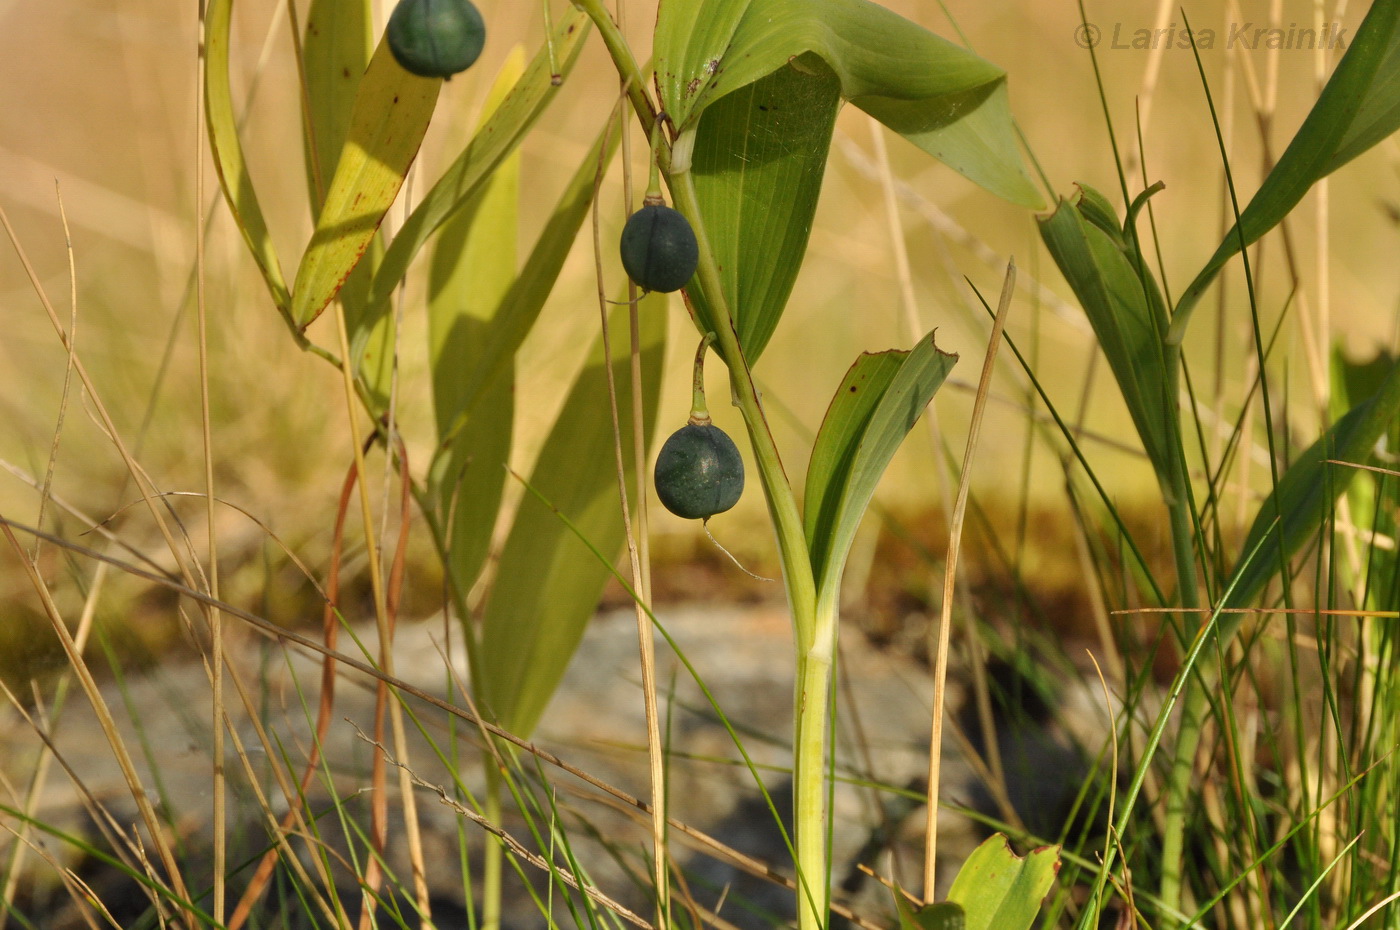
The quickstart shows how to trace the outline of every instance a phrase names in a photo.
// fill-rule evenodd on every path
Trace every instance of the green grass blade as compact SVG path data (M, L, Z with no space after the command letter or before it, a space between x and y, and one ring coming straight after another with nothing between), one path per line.
M856 531L878 483L892 456L955 364L958 356L938 350L931 333L911 350L862 355L851 367L831 402L815 442L806 480L804 528L819 592L825 597L833 596Z
M393 57L386 40L380 42L360 82L353 107L350 126L315 229L299 267L293 292L292 316L303 330L333 299L364 254L399 191L426 132L443 80L419 77L403 69Z
M966 930L1027 930L1032 925L1044 899L1053 886L1059 866L1059 851L1057 847L1044 847L1032 851L1024 858L1014 854L1003 835L994 835L981 844L964 862L949 891L949 900L962 904L966 914Z
M1380 437L1392 428L1400 414L1400 363L1395 363L1375 394L1352 409L1303 452L1280 479L1277 486L1261 506L1240 551L1259 553L1235 569L1226 606L1234 608L1249 606L1278 571L1282 561L1292 556L1324 525L1335 498L1346 490L1357 469L1327 464L1328 459L1364 464L1371 458ZM1227 639L1241 623L1240 615L1228 615L1221 620L1222 637Z
M373 283L368 300L373 316L384 312L388 300L423 245L448 217L462 206L522 139L559 89L551 80L554 72L548 47L541 48L508 96L419 203L391 243ZM575 9L559 18L552 40L560 74L568 75L575 63L588 30L587 16Z
M937 158L950 157L949 165L1000 196L1029 207L1039 207L1042 201L1024 172L1001 86L1006 78L1003 70L883 7L865 0L663 0L659 10L655 49L658 86L665 109L680 128L691 125L720 98L748 86L810 52L837 74L843 96L883 121ZM971 113L967 126L953 129Z
M213 159L223 192L234 219L268 287L276 306L286 316L290 311L290 294L248 170L238 133L229 76L232 0L211 0L206 16L205 49L207 60L204 91L207 123Z
M520 156L518 149L502 162L467 206L444 224L434 249L429 278L428 333L435 419L440 439L464 407L470 372L489 364L489 334L501 325L503 303L516 279ZM443 517L441 524L447 533L447 563L458 592L467 593L475 581L486 558L501 499L512 440L515 382L512 356L466 424L434 460L430 477ZM523 70L524 53L518 46L508 57L486 101L484 119L498 107Z
M315 219L319 214L324 192L335 172L342 148L349 134L354 102L361 78L369 62L373 48L371 12L368 0L312 0L306 19L303 53L308 109L307 115L311 136L306 152L307 183Z
M1242 248L1256 241L1283 220L1317 181L1334 171L1400 127L1400 0L1375 0L1318 99L1290 143L1233 227L1178 301L1169 340L1180 343L1192 309L1224 265Z
M1102 218L1095 207L1096 222L1090 222L1075 204L1063 199L1052 215L1038 219L1042 239L1087 315L1148 456L1162 485L1168 487L1175 431L1169 419L1177 415L1175 379L1169 377L1150 295L1156 286L1140 277L1137 268L1120 246L1121 236L1116 239L1101 227ZM1085 199L1095 204L1103 200L1101 195L1094 194Z
M522 503L501 554L496 579L483 614L478 697L502 726L523 737L533 730L569 663L610 573L607 565L599 563L555 512L555 508L602 552L617 554L625 538L618 505L617 477L602 344L598 339L541 452L529 484L553 505L545 508L533 495ZM652 297L640 308L645 427L649 439L654 428L666 326L663 297ZM612 367L617 386L619 411L631 409L626 306L611 313ZM622 417L622 447L631 447L630 417ZM635 488L636 476L630 472L631 456L624 456L629 483Z
M838 85L829 72L810 74L788 66L720 100L708 112L697 133L693 172L705 229L715 255L743 351L750 364L756 361L776 328L793 287L807 247L839 104ZM717 329L712 310L698 287L689 291L707 332Z

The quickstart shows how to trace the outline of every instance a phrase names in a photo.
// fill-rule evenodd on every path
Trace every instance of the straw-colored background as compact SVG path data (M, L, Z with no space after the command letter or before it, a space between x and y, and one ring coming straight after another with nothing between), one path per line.
M316 564L323 560L335 495L350 453L339 386L328 366L292 347L224 210L209 163L203 165L203 204L197 203L195 3L0 0L0 201L61 315L70 313L68 271L57 194L67 211L77 272L77 342L129 442L144 434L140 458L162 488L193 491L201 486L197 372L190 290L198 210L213 206L207 281L218 492L257 513ZM786 318L757 372L775 411L782 404L810 431L855 352L909 343L869 120L849 107L840 120L809 254ZM984 315L970 308L963 274L991 298L1005 257L1015 254L1025 280L1043 280L1051 297L1068 293L1040 248L1030 215L981 191L897 138L889 139L889 162L916 197L901 206L920 329L939 327L939 344L964 356L955 377L975 382L987 329ZM951 4L966 43L1009 71L1013 107L1027 140L1058 196L1082 179L1120 200L1089 56L1076 42L1077 10L1067 3ZM1133 149L1135 104L1143 115L1148 179L1167 182L1154 214L1168 281L1177 292L1223 233L1220 157L1191 52L1100 48L1103 77L1121 151ZM1292 314L1329 312L1332 331L1361 354L1393 339L1397 291L1397 148L1392 139L1347 168L1330 184L1327 236L1318 237L1313 197L1289 221L1303 282ZM286 269L294 268L309 231L295 107L295 73L285 18L269 0L245 0L236 7L235 92L242 101L258 86L243 135ZM1225 127L1242 197L1257 185L1263 156L1252 93L1277 103L1269 142L1277 154L1315 95L1321 56L1307 49L1226 49L1230 23L1268 23L1267 3L1235 11L1213 2L1190 6L1194 23L1221 31L1203 60ZM0 242L0 459L34 476L45 470L65 377L65 357L9 244ZM596 326L591 248L584 237L522 358L520 466L527 464ZM579 67L524 148L523 250L612 106L617 78L594 40ZM447 87L413 183L419 193L460 147L485 86L513 43L534 50L542 35L540 4L482 0L491 35L482 62ZM1093 347L1083 323L1026 294L1009 331L1028 350L1038 346L1039 377L1068 414L1077 410ZM122 468L73 388L53 488L98 518L119 509ZM404 309L401 416L421 470L429 443L419 277L413 277ZM993 405L976 474L982 489L1020 487L1027 431L1020 411ZM928 432L919 428L895 464L880 496L910 510L936 502L941 492ZM1233 417L1245 373L1247 306L1236 274L1226 302L1225 412ZM682 425L693 332L677 304L663 430ZM716 531L761 563L771 555L756 486L734 516L716 521ZM1109 44L1158 22L1154 3L1098 4L1088 10ZM1262 313L1272 322L1287 302L1290 284L1277 234L1263 256ZM1088 427L1132 441L1104 369L1097 370ZM1194 369L1209 398L1215 389L1213 300L1189 340ZM1148 476L1137 459L1090 443L1091 453L1126 495L1147 488ZM1310 396L1302 330L1287 325L1278 366L1302 401ZM970 395L952 386L937 401L938 423L959 450ZM0 508L16 520L36 516L36 493L7 474L0 476ZM901 0L890 5L944 35L957 34L936 3ZM624 212L615 171L604 194L604 242L612 242ZM248 522L229 516L229 552L247 558L261 542ZM649 50L650 4L631 2L628 29L642 58ZM806 440L775 413L791 473L800 474ZM1042 451L1031 464L1035 494L1055 492L1060 472ZM1280 23L1312 24L1312 4L1287 2ZM1025 390L1004 373L997 391L1016 404ZM16 592L19 572L6 572L0 598ZM174 326L167 371L147 413ZM1362 5L1350 4L1342 24L1354 30ZM334 336L324 321L310 334L328 345ZM621 281L611 254L603 262L614 286ZM1294 418L1307 429L1314 419L1304 403ZM690 533L692 528L663 520L663 532ZM740 430L732 411L721 409L720 423ZM1169 4L1165 24L1183 25Z

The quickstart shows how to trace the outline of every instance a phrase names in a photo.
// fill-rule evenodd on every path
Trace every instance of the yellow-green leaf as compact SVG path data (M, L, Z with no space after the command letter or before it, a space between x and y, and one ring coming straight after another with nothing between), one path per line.
M1043 900L1053 887L1059 867L1059 847L1044 847L1033 850L1025 857L1018 856L1010 849L1005 836L997 833L982 843L965 861L949 890L948 900L963 905L966 930L1029 930L1041 908ZM1045 772L1047 778L1063 777L1061 773Z
M238 134L229 78L231 12L233 0L212 0L206 12L205 31L206 72L204 89L206 116L213 159L222 189L234 219L271 293L275 304L285 317L290 313L290 297L283 273L251 180Z
M555 59L560 73L566 75L573 69L588 29L587 14L574 10L559 18L552 36L554 59L543 45L509 95L419 203L396 235L374 280L369 300L374 313L381 312L419 250L448 217L461 207L491 172L517 145L560 88L553 81Z
M368 0L312 0L307 16L303 44L303 61L306 84L307 117L311 135L306 151L306 165L313 219L317 217L350 129L355 96L373 49L371 13Z
M517 150L493 172L487 184L443 226L434 248L429 277L428 334L435 418L440 439L465 405L472 373L490 365L490 334L502 325L501 308L516 279L520 156ZM429 477L447 539L447 565L459 590L465 594L475 581L487 554L503 490L512 437L515 386L512 355L463 426L434 460ZM508 56L487 98L482 119L495 110L523 71L524 53L518 46Z
M349 130L315 230L299 268L293 292L292 315L297 324L303 328L316 318L335 296L361 258L400 189L429 124L443 80L412 75L396 63L386 41L381 41L360 83L354 103Z
M563 514L598 551L613 557L621 552L624 536L619 504L612 426L608 411L605 358L598 338L544 446L529 482L536 493L524 497L500 557L497 575L483 615L478 699L500 724L518 735L529 735L541 717L579 643L610 572L558 515ZM665 295L652 295L640 307L645 432L648 440L654 431L666 326ZM620 411L631 410L631 386L626 306L611 313L612 363ZM631 449L631 417L621 416L623 449ZM623 454L628 483L636 499L631 454Z

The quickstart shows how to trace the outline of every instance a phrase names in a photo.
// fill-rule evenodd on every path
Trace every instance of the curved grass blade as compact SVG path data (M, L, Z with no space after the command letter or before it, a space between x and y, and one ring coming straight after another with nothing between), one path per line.
M389 297L428 238L465 203L508 154L513 151L559 89L552 81L554 71L548 46L542 47L504 101L414 209L391 243L376 274L368 297L369 323L386 309ZM559 73L567 76L577 59L589 26L586 14L575 9L558 19L552 40Z
M1192 309L1226 263L1243 247L1248 247L1280 223L1315 183L1400 128L1400 0L1376 0L1359 26L1353 40L1300 128L1233 227L1178 301L1168 339L1173 345L1182 342Z
M896 450L950 372L958 357L937 348L932 332L910 350L862 354L851 367L832 400L819 431L808 468L805 497L804 528L820 597L834 598L854 535L879 481Z
M1357 469L1329 464L1328 459L1363 464L1369 461L1380 438L1400 420L1400 363L1395 363L1374 394L1353 408L1298 457L1280 479L1274 491L1264 500L1240 551L1256 554L1234 570L1224 608L1248 607L1280 569L1281 561L1293 556L1325 524L1329 508L1348 487ZM1221 618L1221 638L1227 640L1241 624L1243 615L1227 614Z
M1032 851L1025 857L1017 856L1010 848L1005 837L997 834L984 841L965 861L949 890L948 900L962 904L966 917L966 930L1029 930L1040 910L1042 902L1053 886L1060 864L1058 847L1043 847Z
M950 156L949 165L1003 198L1036 209L1043 202L1024 172L1002 90L1006 74L1001 69L885 8L865 0L662 0L658 15L655 50L658 88L665 108L678 127L685 128L724 95L739 90L809 53L821 59L837 76L842 95L936 157Z
M529 484L537 496L524 498L501 554L496 579L483 614L478 697L500 725L524 737L536 726L576 649L610 572L575 535L573 527L603 553L620 553L625 535L618 507L617 478L602 345L598 339L543 448ZM665 296L652 295L641 308L642 364L646 438L653 436L666 330ZM631 405L626 306L611 313L612 360L620 411ZM630 418L621 418L623 448L631 446ZM628 482L635 491L636 477L631 470L631 456L625 456ZM552 502L552 508L540 504L540 497Z
M485 185L464 208L445 223L434 247L429 277L428 334L435 420L441 438L463 408L471 371L490 365L490 334L502 325L502 305L516 280L520 158L518 149L496 168ZM512 440L515 386L513 353L464 427L435 457L430 472L430 483L447 537L447 566L458 591L465 595L474 584L487 555L500 504ZM484 105L483 122L494 112L523 71L524 53L518 46L510 53Z
M785 67L723 98L708 110L698 130L692 168L705 229L716 258L729 306L733 309L739 342L750 365L758 359L777 325L792 290L807 247L839 103L839 89L833 75L818 63L818 74ZM714 331L717 323L701 289L689 291L706 331Z
M278 310L290 319L290 294L248 171L237 129L229 77L231 12L233 0L211 0L206 14L205 38L206 70L204 87L206 118L213 159L222 189L235 222L265 281Z
M395 61L386 40L381 40L360 82L353 107L350 126L314 232L299 267L293 292L292 316L303 329L319 315L339 291L369 245L399 191L426 132L443 80L412 75Z

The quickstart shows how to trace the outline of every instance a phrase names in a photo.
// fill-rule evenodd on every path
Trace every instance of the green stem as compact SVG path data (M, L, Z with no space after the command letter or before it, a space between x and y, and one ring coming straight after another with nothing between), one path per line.
M489 837L483 849L482 894L482 919L479 930L500 930L502 909L503 847L494 837ZM486 760L486 781L483 813L489 824L502 824L502 776L494 759L489 754Z
M694 364L692 394L692 409L690 415L689 422L693 425L699 426L708 425L711 421L708 411L704 385L704 362L707 350L716 337L713 331L705 334L697 351Z
M1194 763L1204 724L1207 695L1199 675L1192 673L1185 682L1181 716L1175 750L1165 789L1165 807L1160 894L1165 914L1180 912L1182 901L1186 817L1192 804ZM1200 605L1197 580L1190 490L1179 428L1173 431L1173 466L1167 500L1180 606L1184 608L1182 629L1192 635L1202 622L1196 610ZM1168 382L1175 391L1180 362L1179 348L1168 347Z
M699 207L692 174L688 171L668 175L674 206L692 223L699 246L697 276L715 316L716 342L730 372L734 398L744 417L777 539L793 625L797 659L795 695L794 801L796 865L804 891L799 893L799 930L819 930L826 925L826 878L824 766L830 670L830 637L821 636L822 629L834 628L834 613L828 623L819 623L815 581L799 509L784 470L741 347Z
M822 930L827 924L825 752L828 723L832 639L836 620L834 610L825 622L819 622L816 585L800 513L739 342L733 317L704 225L687 157L682 171L671 172L671 148L659 132L654 145L654 162L670 188L674 207L690 221L700 247L696 280L712 308L717 349L729 368L733 398L744 418L776 537L794 630L796 652L794 792L796 866L804 890L799 895L799 930ZM574 0L575 5L589 15L626 83L628 96L645 130L650 136L658 116L644 89L648 84L618 27L599 0Z

